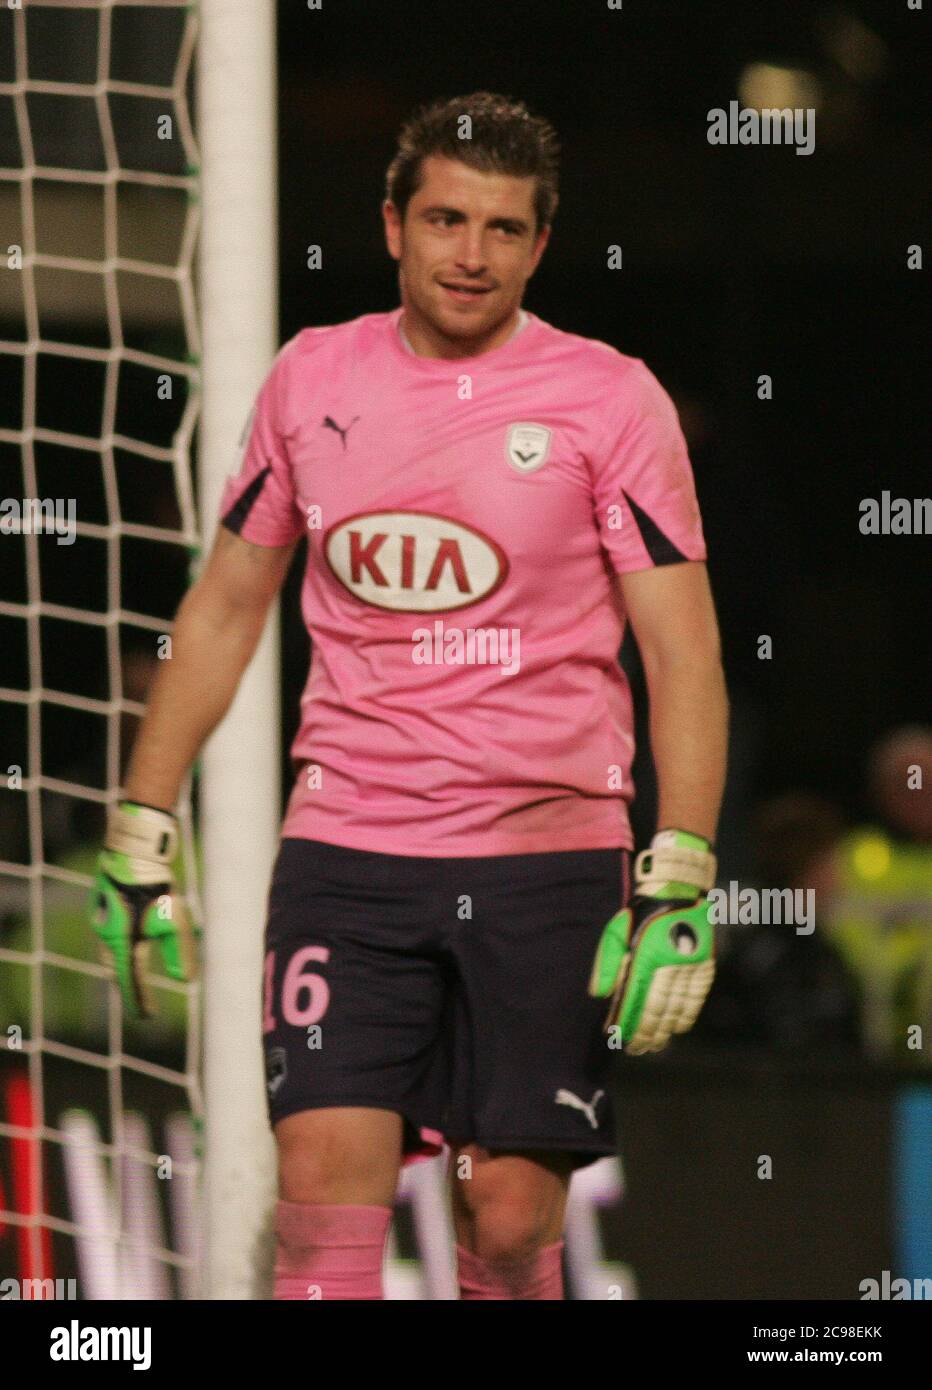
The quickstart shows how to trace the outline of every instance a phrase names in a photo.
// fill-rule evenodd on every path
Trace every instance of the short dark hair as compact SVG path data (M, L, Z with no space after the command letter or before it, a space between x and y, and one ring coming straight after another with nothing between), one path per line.
M544 118L532 116L523 102L514 101L505 96L482 91L467 96L438 101L420 108L401 128L397 151L386 173L386 196L404 217L407 206L420 184L422 159L433 154L457 160L477 170L501 173L516 177L537 177L534 205L538 231L552 222L558 199L559 143L555 130ZM471 126L469 139L461 135L463 117L469 117Z

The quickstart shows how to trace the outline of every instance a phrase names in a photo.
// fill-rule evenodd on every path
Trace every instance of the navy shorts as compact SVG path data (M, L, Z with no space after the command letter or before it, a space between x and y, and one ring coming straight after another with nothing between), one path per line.
M381 854L297 838L282 839L269 891L263 1011L268 1108L271 1123L303 1110L335 1106L387 1108L403 1116L405 1160L439 1152L442 1144L472 1141L488 1149L566 1151L580 1166L617 1150L610 1092L611 1051L602 1030L607 1004L586 994L591 965L602 929L630 893L630 852L621 848L483 857L427 858Z

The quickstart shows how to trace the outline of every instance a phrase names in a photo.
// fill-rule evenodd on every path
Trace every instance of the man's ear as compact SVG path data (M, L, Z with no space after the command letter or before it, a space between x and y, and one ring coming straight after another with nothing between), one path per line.
M397 208L390 200L386 199L382 205L382 211L386 242L389 253L394 260L400 260L402 251L402 217Z

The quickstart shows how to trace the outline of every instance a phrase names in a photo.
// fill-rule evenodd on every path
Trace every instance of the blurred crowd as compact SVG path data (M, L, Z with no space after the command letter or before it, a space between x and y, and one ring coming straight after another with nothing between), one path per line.
M877 1062L929 1067L932 1049L932 727L909 724L886 732L868 752L865 786L872 814L867 822L850 826L834 802L811 792L787 792L758 806L749 834L754 874L741 882L760 887L810 891L816 921L799 932L792 923L728 924L720 930L717 981L696 1031L697 1039L774 1048L856 1053Z

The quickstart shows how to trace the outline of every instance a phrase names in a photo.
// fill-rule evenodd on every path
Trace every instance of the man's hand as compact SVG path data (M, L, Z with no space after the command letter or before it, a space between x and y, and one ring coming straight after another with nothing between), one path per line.
M684 831L664 830L655 835L650 849L641 853L635 861L635 893L629 906L615 915L605 928L595 959L589 985L590 996L612 998L604 1026L606 1034L618 1029L623 1051L633 1054L663 1050L674 1033L684 1033L692 1027L710 989L714 975L714 926L709 922L707 892L715 882L716 862L707 840Z
M171 867L177 854L178 834L176 817L166 811L125 800L110 811L105 847L99 857L96 877L87 903L92 928L100 940L101 961L112 968L121 992L127 1016L135 1019L153 1016L156 1012L146 978L152 944L158 942L166 972L175 980L192 980L197 973L195 943L196 929L192 927L182 898L176 892Z

